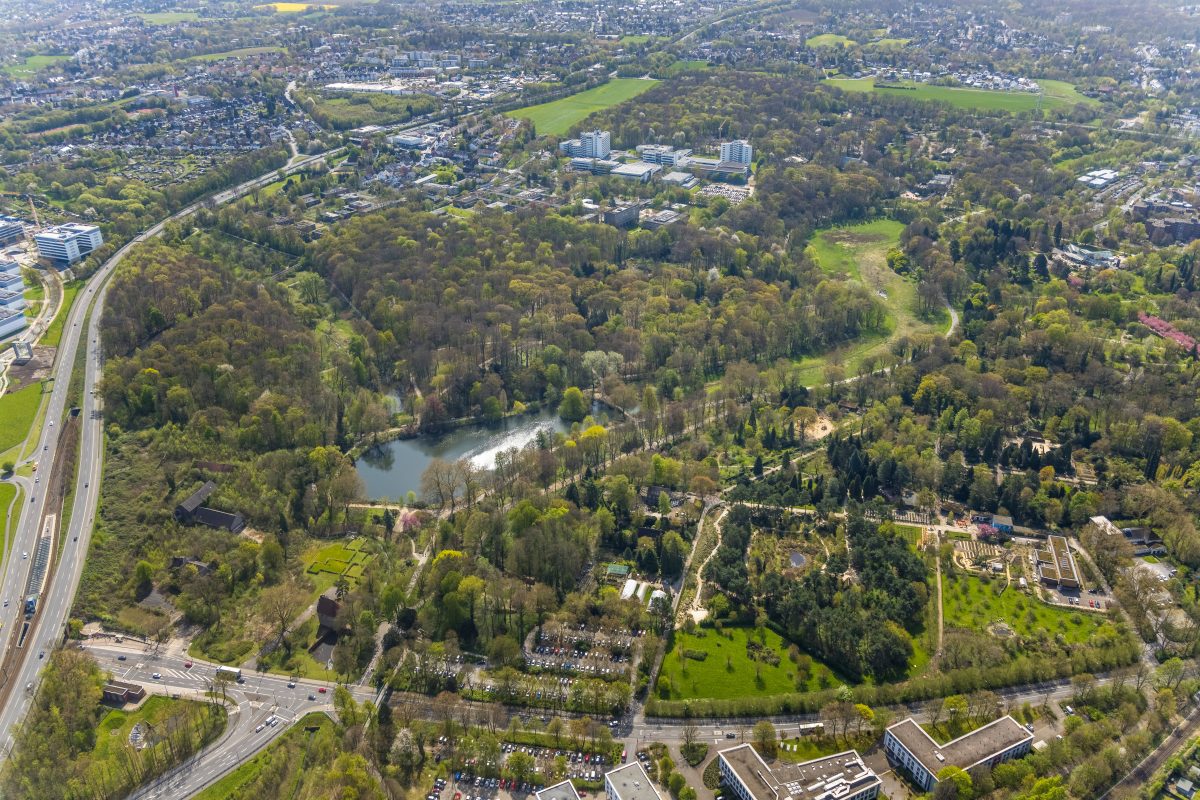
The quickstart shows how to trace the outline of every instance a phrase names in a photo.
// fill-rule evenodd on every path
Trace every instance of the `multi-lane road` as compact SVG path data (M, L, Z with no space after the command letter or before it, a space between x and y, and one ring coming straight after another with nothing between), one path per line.
M225 683L225 695L232 704L227 726L221 737L202 752L131 794L132 800L160 800L164 798L185 798L194 795L251 757L306 714L316 711L331 712L334 687L330 684L246 671L243 683ZM108 642L88 644L85 649L95 658L102 669L111 672L114 678L144 686L149 692L199 698L215 688L215 665L178 656L155 654L139 643L127 641L123 643ZM374 693L363 687L349 687L357 701L376 700Z
M0 758L12 751L14 726L26 713L32 694L25 687L35 684L47 649L60 641L82 572L98 505L103 452L101 406L97 390L103 365L99 345L99 329L108 282L118 265L134 246L158 235L167 223L187 218L207 203L224 204L277 179L278 171L273 171L191 205L140 234L116 252L90 280L72 308L56 356L53 374L54 384L35 455L42 467L14 536L0 594L7 604L0 603L1 635L4 673L0 677ZM23 647L16 646L23 624L23 597L44 515L60 511L48 507L46 487L54 481L46 474L55 458L67 403L71 375L80 345L86 348L82 403L78 421L80 442L75 494L68 528L58 532L58 562L43 592ZM340 148L311 156L294 159L283 170L290 173L340 152ZM95 308L85 327L85 319L92 304Z

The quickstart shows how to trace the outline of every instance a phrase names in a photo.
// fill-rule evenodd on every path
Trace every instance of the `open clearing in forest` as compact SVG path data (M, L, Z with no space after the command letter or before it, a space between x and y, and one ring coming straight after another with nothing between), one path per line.
M657 85L659 81L636 78L615 78L597 87L549 102L517 109L507 113L510 117L527 119L532 122L538 135L564 135L576 124L594 112L608 108L635 97Z
M1099 101L1080 95L1073 85L1067 82L1042 79L1037 81L1044 91L1040 94L1031 92L1003 91L942 86L902 81L878 81L874 78L832 78L825 81L830 85L849 91L885 93L921 100L944 102L956 107L969 110L1018 112L1034 110L1039 107L1048 110L1069 109L1080 103L1097 106Z
M894 220L881 219L857 225L823 229L814 234L808 248L808 254L822 270L832 276L861 282L887 306L886 330L877 334L861 337L854 342L818 357L807 358L801 361L802 379L809 387L823 381L825 367L831 363L840 366L848 377L853 376L865 361L887 354L894 343L902 338L924 333L940 333L946 330L950 318L943 312L935 321L926 321L918 315L916 284L891 270L887 263L887 250L897 246L904 226Z

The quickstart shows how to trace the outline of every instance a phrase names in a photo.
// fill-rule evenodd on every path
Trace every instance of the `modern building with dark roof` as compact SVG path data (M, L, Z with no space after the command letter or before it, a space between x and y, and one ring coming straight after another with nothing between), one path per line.
M992 766L1027 755L1032 747L1033 735L1011 716L1007 715L940 746L912 717L890 726L885 732L884 749L890 763L905 770L922 790L930 792L938 782L937 773L947 766L955 766L967 770L979 765Z
M854 749L802 763L776 761L769 765L750 744L742 744L719 752L719 769L724 783L742 800L872 800L880 794L882 782Z

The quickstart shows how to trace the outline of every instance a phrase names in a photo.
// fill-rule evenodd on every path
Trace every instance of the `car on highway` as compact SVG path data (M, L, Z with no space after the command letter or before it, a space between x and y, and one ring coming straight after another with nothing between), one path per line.
M308 700L313 701L317 699L315 694L311 693L308 696Z
M319 693L323 694L327 693L327 688L325 687L319 687L318 690Z
M193 666L193 662L189 660L184 662L183 667L189 669Z
M264 728L265 726L264 724L260 724L256 727L255 732L257 733L261 732Z
M127 660L127 656L123 654L117 656L117 660L119 661L123 661Z
M28 554L27 552L23 552L22 555L22 559L24 560L28 558Z
M44 657L44 649L43 651L39 651L39 656L38 654L39 659L45 658Z
M3 607L8 607L9 603L9 601L6 597L3 602Z
M296 682L294 681L289 681L287 685L288 688L295 688L296 686Z
M162 676L160 672L154 672L152 675L152 679L156 680L160 680Z

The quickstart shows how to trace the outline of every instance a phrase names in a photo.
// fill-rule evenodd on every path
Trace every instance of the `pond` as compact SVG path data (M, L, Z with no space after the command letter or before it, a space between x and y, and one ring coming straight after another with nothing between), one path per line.
M801 568L806 564L807 558L801 551L792 551L790 554L790 560L792 568Z
M543 411L490 424L481 423L457 428L438 434L427 434L415 438L393 440L367 451L358 459L357 469L365 484L367 496L374 500L386 498L402 501L410 490L420 495L420 476L434 458L452 461L465 458L478 468L489 469L494 466L496 454L504 450L523 447L536 439L538 432L543 430L553 433L570 431L570 426L561 420L554 411Z

